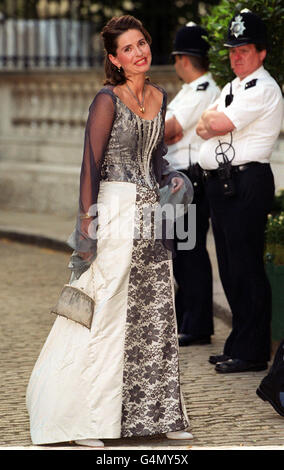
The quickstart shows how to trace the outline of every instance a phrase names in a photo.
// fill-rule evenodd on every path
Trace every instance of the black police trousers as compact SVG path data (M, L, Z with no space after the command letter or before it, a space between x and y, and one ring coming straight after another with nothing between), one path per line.
M222 188L222 183L218 176L208 177L206 185L206 193L209 199L212 225L215 241L220 278L232 313L232 330L225 343L224 354L234 358L259 362L270 360L271 290L265 271L264 262L264 235L268 214L271 210L275 191L273 175L269 164L259 164L246 167L245 171L234 171L233 176L237 194L233 196L224 196Z
M209 205L204 190L203 183L200 179L198 182L198 189L195 193L192 203L196 205L196 243L194 248L190 250L183 249L179 250L177 247L179 243L184 243L184 240L178 238L177 233L175 237L175 246L176 254L173 260L173 267L175 279L178 285L178 289L176 295L176 307L178 330L179 333L190 334L196 337L205 336L209 336L214 333L213 319L212 278L212 271L209 257L206 246L206 239L209 226ZM183 216L183 220L185 231L188 231L188 213ZM189 172L184 171L185 174L193 181Z

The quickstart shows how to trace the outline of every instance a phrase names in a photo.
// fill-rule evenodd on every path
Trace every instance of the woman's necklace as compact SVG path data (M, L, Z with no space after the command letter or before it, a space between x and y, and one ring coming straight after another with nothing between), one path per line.
M130 93L136 101L138 103L140 112L143 113L145 112L144 102L145 94L145 85L144 83L142 98L142 102L140 103L139 99L137 97L133 92L126 82L126 87L127 87Z

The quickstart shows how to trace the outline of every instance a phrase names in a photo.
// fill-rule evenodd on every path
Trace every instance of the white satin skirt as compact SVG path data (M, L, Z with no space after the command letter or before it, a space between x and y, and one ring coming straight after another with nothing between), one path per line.
M44 444L91 438L119 438L125 436L143 436L184 429L189 425L179 383L178 347L174 305L174 292L171 260L167 251L159 246L159 257L155 245L148 240L134 241L133 233L137 200L149 203L149 189L143 190L135 184L120 182L105 182L101 184L98 202L111 211L111 217L104 220L105 215L99 212L98 243L97 256L91 267L73 284L84 288L95 300L95 308L91 330L63 317L57 317L36 362L27 387L26 402L30 420L31 439L34 444ZM149 283L157 285L158 294L149 291Z

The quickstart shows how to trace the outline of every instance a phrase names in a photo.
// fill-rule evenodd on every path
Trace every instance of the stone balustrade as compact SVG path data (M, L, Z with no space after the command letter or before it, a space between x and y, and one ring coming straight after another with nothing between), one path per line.
M94 96L103 84L103 76L102 69L89 72L43 73L39 72L29 73L7 73L0 75L0 85L1 103L5 93L5 108L9 107L6 121L4 125L6 132L11 132L15 138L22 136L33 136L40 139L47 133L54 138L65 139L67 135L80 138L84 127L89 106ZM166 85L170 100L180 86L176 76L166 67L162 67L152 73L152 80Z
M88 113L88 109L97 91L102 87L104 79L103 69L99 68L85 71L52 72L48 71L26 72L6 72L0 74L0 101L1 105L0 126L0 207L9 209L14 208L25 210L73 214L77 209L79 174L84 142L84 129ZM176 93L181 85L172 67L153 67L151 74L152 81L160 84L168 90L170 100Z
M89 106L98 90L102 87L104 78L103 69L95 68L84 71L71 71L1 72L0 77L0 104L1 108L0 121L0 207L9 209L14 208L25 210L61 213L73 215L76 211L78 196L79 173L83 150L84 130ZM168 66L152 67L150 76L152 81L161 85L167 90L169 101L180 88L181 84L176 75L173 67ZM284 187L284 138L282 134L276 145L272 160L276 170L275 172L277 187Z

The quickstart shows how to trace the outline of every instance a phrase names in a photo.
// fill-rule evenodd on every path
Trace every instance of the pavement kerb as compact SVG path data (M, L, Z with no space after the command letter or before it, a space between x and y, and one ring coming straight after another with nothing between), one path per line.
M0 228L0 238L7 238L11 240L28 244L31 244L39 246L53 249L65 252L72 252L72 250L67 243L57 238L53 238L49 236L20 231L9 230Z
M72 254L73 249L67 244L67 242L57 237L53 237L45 235L32 233L26 230L20 230L10 229L6 227L0 227L0 238L6 238L13 241L29 244L36 245L42 247L48 248ZM225 307L217 302L213 300L213 304L214 316L215 316L223 320L227 325L231 326L231 312Z

